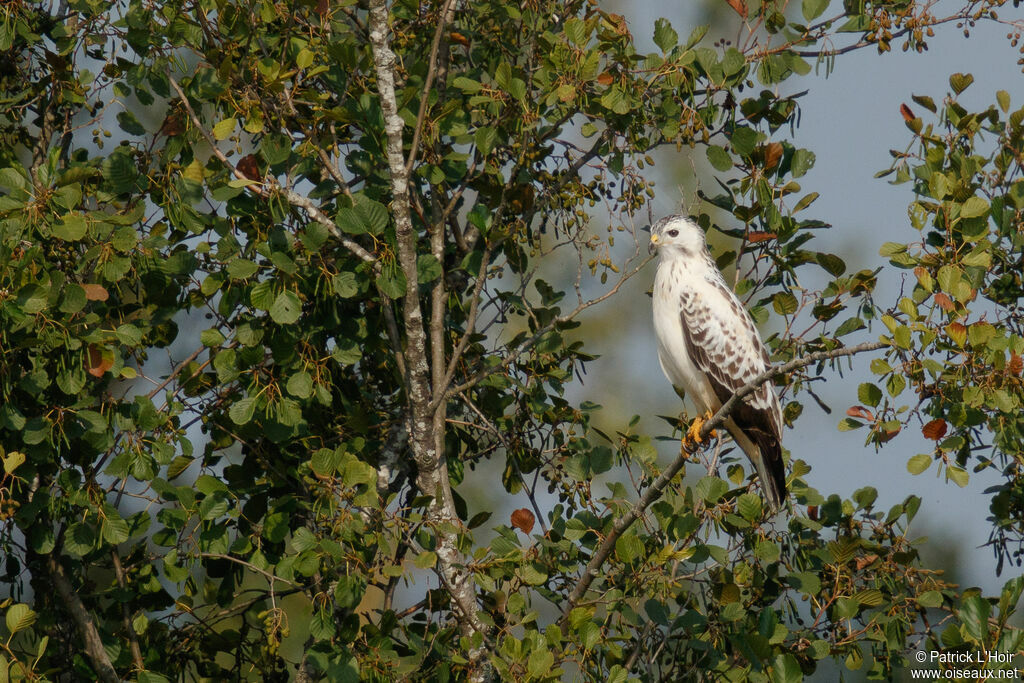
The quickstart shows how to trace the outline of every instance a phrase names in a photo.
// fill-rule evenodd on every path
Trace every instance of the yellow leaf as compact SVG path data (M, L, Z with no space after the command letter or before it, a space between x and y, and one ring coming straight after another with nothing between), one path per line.
M223 140L229 137L234 131L237 123L235 118L229 118L219 122L213 127L212 132L213 135L216 140Z

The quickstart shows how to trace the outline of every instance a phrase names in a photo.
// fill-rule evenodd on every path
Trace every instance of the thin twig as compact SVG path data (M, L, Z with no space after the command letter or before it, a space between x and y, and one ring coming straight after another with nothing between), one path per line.
M418 112L408 159L405 166L405 170L407 175L412 173L413 168L417 154L423 127L431 88L437 72L438 56L442 43L442 36L449 19L454 0L446 0L437 22L430 55L427 74L421 94Z

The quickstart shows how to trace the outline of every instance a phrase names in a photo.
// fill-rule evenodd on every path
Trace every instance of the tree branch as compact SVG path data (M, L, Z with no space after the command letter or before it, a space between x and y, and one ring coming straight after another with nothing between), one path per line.
M335 222L329 217L310 199L280 185L271 177L266 184L254 181L243 174L226 156L219 148L211 133L206 130L178 82L172 75L168 73L169 82L181 100L192 122L211 147L213 154L223 163L230 168L233 175L238 179L255 183L246 187L258 195L268 199L271 195L271 186L279 189L287 201L294 206L302 209L314 220L324 225L335 238L352 253L365 262L373 264L375 272L380 268L377 258L357 243L345 236Z
M543 336L558 326L572 320L584 310L600 303L615 295L624 284L635 275L648 263L656 257L652 255L647 257L637 266L623 275L609 291L593 299L580 303L570 312L562 316L558 316L546 325L540 328L529 338L512 349L499 364L482 370L468 380L454 387L449 388L443 396L443 400L449 399L474 386L490 375L505 369L517 360L520 355L538 343Z
M406 278L406 290L403 302L403 322L406 334L405 376L409 441L417 467L416 485L420 492L432 499L426 511L426 521L436 535L436 549L442 581L450 594L453 611L461 634L471 639L479 635L485 642L488 630L477 614L477 601L472 577L458 548L456 534L449 529L458 524L447 467L437 443L443 444L431 406L433 402L423 314L420 303L417 270L418 235L412 221L406 160L404 156L403 123L398 111L395 89L396 58L389 45L389 16L386 0L370 0L368 16L369 35L386 138L386 154L391 187L391 212L395 225L398 262ZM486 652L481 644L468 651L470 681L482 681L487 677Z
M441 10L433 39L428 69L420 99L420 103L409 155L405 168L406 175L411 175L416 158L428 103L430 90L437 71L438 55L442 45L447 49L446 41L442 41L443 32L447 24L451 19L454 0L446 0Z
M121 679L108 657L98 630L92 616L74 589L62 566L53 552L46 556L46 564L50 577L59 597L68 610L82 640L85 653L103 683L120 683Z
M580 602L615 546L617 540L633 523L643 515L648 507L659 498L664 490L697 448L684 442L683 448L677 459L657 477L632 508L616 519L611 530L598 547L570 595L559 621L563 633L567 632L569 614ZM775 377L817 362L849 356L890 346L882 342L867 342L858 345L814 353L768 369L738 390L700 429L700 441L706 441L713 430L722 425L734 410L738 402L755 391L764 383Z

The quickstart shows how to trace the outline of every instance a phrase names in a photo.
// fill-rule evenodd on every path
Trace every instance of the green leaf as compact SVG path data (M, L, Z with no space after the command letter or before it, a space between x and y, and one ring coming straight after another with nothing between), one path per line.
M718 477L708 476L701 479L697 484L695 488L696 494L707 503L712 504L717 502L729 489L728 483Z
M540 678L548 674L554 664L554 656L547 648L536 650L530 654L527 663L527 673L534 678Z
M290 376L285 387L288 393L298 398L303 399L307 398L312 394L313 386L313 380L310 374L305 371L300 371Z
M829 0L803 0L802 5L802 13L805 20L809 22L820 16L829 5Z
M792 574L786 577L787 583L801 593L806 595L815 596L821 589L821 584L819 578L812 572L800 572Z
M795 296L787 292L778 292L773 296L772 301L774 311L781 315L789 315L795 313L799 305Z
M437 560L437 556L435 552L431 551L425 551L416 556L414 560L415 566L420 569L429 569L435 567Z
M816 158L813 152L803 149L797 149L793 154L791 162L791 175L795 178L802 177L814 165Z
M678 34L672 27L670 22L664 18L658 18L655 22L654 34L653 36L655 44L660 48L663 53L668 53L678 44Z
M227 118L214 125L211 132L214 138L219 141L228 138L234 131L238 121L234 118Z
M713 167L720 172L724 172L732 169L733 163L731 156L723 147L713 145L709 145L706 150L706 156Z
M861 403L873 407L877 407L882 398L882 391L875 385L871 383L861 383L858 388L858 398Z
M379 275L376 280L377 285L381 292L392 299L397 299L405 295L406 291L406 280L403 271L393 262L383 266Z
M927 470L933 460L932 456L924 454L917 454L909 459L907 463L907 470L914 475L920 474Z
M965 488L969 482L969 473L963 468L956 466L948 466L946 470L947 478L952 481L961 488Z
M60 223L56 223L51 226L51 233L56 237L65 241L77 241L82 239L86 235L87 229L87 223L84 215L80 213L76 212L67 214L63 216Z
M474 133L474 141L478 149L483 156L487 156L492 151L497 140L497 132L494 128L488 127L481 127Z
M230 406L228 413L231 420L238 425L243 425L249 422L253 417L256 405L256 398L248 397L239 400Z
M742 517L748 521L752 522L760 518L762 511L762 502L760 497L751 493L743 493L737 500L736 508Z
M323 641L331 639L335 634L335 626L333 616L329 610L325 609L318 609L312 616L309 622L309 631L314 641Z
M972 74L955 73L949 77L949 83L955 94L958 95L962 93L968 87L973 83L974 79Z
M737 126L729 137L731 146L734 152L741 156L749 156L753 151L760 137L759 133L753 129L745 126Z
M778 656L773 660L771 670L771 679L772 683L801 683L803 680L803 673L795 657L791 654L786 653Z
M228 262L226 269L228 275L232 278L238 280L246 279L255 274L259 270L257 264L249 260L241 258L235 258Z
M918 596L917 601L920 606L927 608L939 608L943 603L943 597L940 591L935 590L931 590L923 593Z
M636 534L627 532L618 538L615 545L615 553L617 558L624 563L630 563L642 555L644 551L644 543Z
M283 325L294 324L299 318L302 311L302 305L297 293L290 291L283 291L275 299L269 310L270 317L277 323Z
M5 619L7 628L9 633L13 634L31 627L35 622L37 618L37 614L27 604L17 603L10 606L6 613Z
M978 643L986 641L989 632L988 623L991 607L987 600L975 595L962 599L958 615L963 626L964 636Z
M972 218L981 216L987 213L989 209L989 204L985 199L976 196L972 196L965 201L962 205L960 214L962 218Z
M205 346L211 348L216 348L221 346L226 340L225 336L217 328L210 328L200 332L200 342Z
M351 272L339 272L332 277L332 287L334 291L339 297L346 298L350 298L358 294L359 290L356 279L355 274Z
M442 267L437 258L430 254L421 254L417 260L417 271L418 283L423 284L432 282L442 275Z

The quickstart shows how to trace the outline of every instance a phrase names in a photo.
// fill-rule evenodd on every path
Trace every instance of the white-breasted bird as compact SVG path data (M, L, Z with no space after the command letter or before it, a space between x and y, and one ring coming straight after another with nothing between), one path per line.
M769 356L751 317L724 278L708 251L704 232L694 221L682 215L672 215L657 221L651 228L651 243L660 256L653 289L653 317L661 368L673 385L686 393L703 415L694 420L688 433L689 438L695 439L703 421L709 419L734 393L770 367ZM786 494L785 467L781 450L782 416L779 400L770 382L766 382L739 402L723 425L753 464L761 481L765 496L773 511L781 506Z

